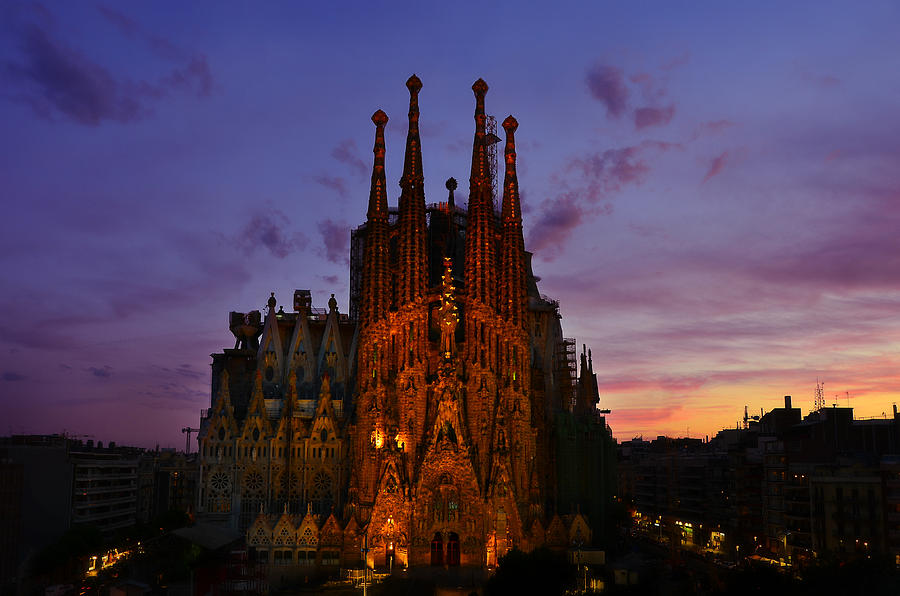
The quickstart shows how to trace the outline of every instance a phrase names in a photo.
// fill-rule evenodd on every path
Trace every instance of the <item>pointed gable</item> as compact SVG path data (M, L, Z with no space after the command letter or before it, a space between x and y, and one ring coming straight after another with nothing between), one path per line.
M343 383L347 381L348 369L346 358L346 353L343 348L343 339L341 335L337 308L334 303L328 315L321 341L317 364L319 374L329 373L334 382Z
M311 503L307 507L307 512L297 530L297 545L313 549L318 547L319 539L319 530L316 517L312 512Z
M567 530L561 518L556 513L553 517L546 533L546 541L549 547L565 547L567 543Z
M288 353L290 371L296 372L298 383L311 382L316 376L314 340L309 327L308 314L304 306L299 311L290 341Z
M264 380L267 384L278 384L282 382L285 370L284 361L284 352L282 346L281 334L279 330L279 321L278 316L274 309L275 305L274 292L269 300L269 311L266 317L262 336L257 354L258 367L263 370Z
M285 505L284 510L279 519L272 533L272 544L289 546L296 544L297 535L297 531L292 522L291 516L287 513L287 505Z
M329 446L337 446L331 444L339 438L338 428L335 422L335 415L331 401L330 384L328 374L323 376L317 408L316 414L311 427L310 436L311 443L317 447L321 444L329 444Z
M330 378L326 373L322 379L322 380L315 418L326 417L334 419L334 412L330 387Z
M272 544L272 529L270 526L266 515L260 513L248 529L246 536L247 544L251 546L266 546Z
M331 513L323 525L319 533L320 537L319 542L322 546L333 547L340 547L343 543L343 532L338 522L333 513Z
M342 560L345 564L350 563L354 563L361 560L362 533L354 515L351 515L343 530Z
M540 548L545 542L545 530L539 519L536 518L533 522L530 529L528 538L532 548Z
M589 544L591 540L591 529L584 516L579 512L569 519L568 530L568 542L573 545L582 544Z
M230 399L229 378L228 372L224 370L220 376L219 389L208 423L199 437L201 441L212 439L221 440L229 440L238 434L238 427L234 415L234 409Z
M271 428L266 410L262 386L262 375L261 371L257 370L255 377L250 403L248 407L247 415L244 421L242 433L242 437L244 441L253 442L261 441L269 437L273 433Z

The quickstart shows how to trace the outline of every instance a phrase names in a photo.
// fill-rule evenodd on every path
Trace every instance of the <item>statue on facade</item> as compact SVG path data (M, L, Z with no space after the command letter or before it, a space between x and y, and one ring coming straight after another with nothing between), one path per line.
M442 288L441 305L437 311L437 318L440 328L441 335L440 344L440 351L445 359L450 359L455 349L455 334L459 319L458 314L458 309L453 298L453 282L450 257L444 257L444 272L442 276Z

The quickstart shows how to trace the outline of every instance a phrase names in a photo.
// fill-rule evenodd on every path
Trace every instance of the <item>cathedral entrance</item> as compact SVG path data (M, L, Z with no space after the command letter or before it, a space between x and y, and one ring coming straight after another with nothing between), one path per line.
M444 561L443 543L443 539L440 532L436 532L431 542L431 566L442 566Z
M394 557L395 556L394 541L389 541L386 547L386 564L390 573L393 571Z
M447 547L447 562L448 566L460 566L460 547L459 536L455 533L451 532L449 535Z

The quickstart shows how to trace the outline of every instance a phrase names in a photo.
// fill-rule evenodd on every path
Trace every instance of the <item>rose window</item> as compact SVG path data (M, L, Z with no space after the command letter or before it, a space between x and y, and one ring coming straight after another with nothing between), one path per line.
M320 471L315 476L313 482L314 488L314 492L319 495L326 495L330 496L331 490L331 477L325 473Z
M230 479L227 474L221 473L216 473L211 476L210 485L213 490L217 492L226 492L230 487Z
M251 492L255 492L261 490L263 486L263 479L260 473L256 472L250 472L245 478L244 484L247 490Z

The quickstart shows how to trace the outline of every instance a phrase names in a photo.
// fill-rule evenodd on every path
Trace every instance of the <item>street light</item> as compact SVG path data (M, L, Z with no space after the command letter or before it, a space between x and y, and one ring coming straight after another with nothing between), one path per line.
M364 537L364 543L361 551L363 554L364 567L363 588L363 596L366 596L367 592L367 581L368 569L367 554L369 551L368 545L367 534Z

